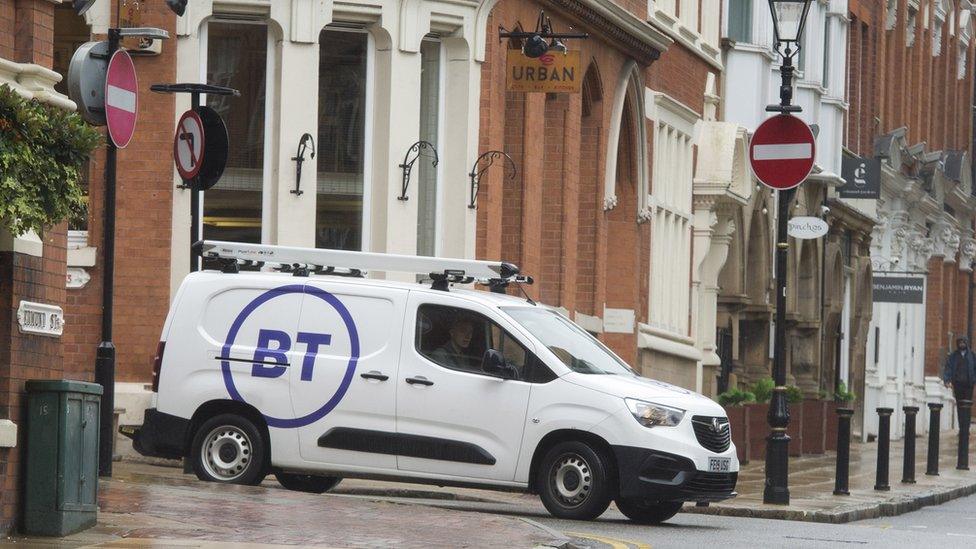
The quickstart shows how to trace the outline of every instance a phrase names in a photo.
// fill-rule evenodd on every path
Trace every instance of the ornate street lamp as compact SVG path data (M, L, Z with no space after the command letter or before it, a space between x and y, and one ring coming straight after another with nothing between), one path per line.
M788 447L790 439L786 433L790 418L786 393L786 366L785 362L786 324L786 279L788 252L787 222L789 215L789 206L795 193L795 189L777 191L778 208L775 259L776 294L776 313L774 339L773 376L775 385L767 417L771 430L767 440L764 496L764 503L777 504L789 504L788 471ZM780 104L767 106L766 111L783 113L800 112L802 107L792 105L792 82L794 70L792 59L799 51L807 15L812 0L769 0L774 27L774 48L782 57L781 73Z

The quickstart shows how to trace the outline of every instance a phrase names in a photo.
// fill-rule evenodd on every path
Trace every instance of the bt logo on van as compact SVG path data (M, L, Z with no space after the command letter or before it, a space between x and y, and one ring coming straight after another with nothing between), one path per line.
M260 409L269 427L296 428L311 424L330 413L343 399L353 379L360 355L360 341L358 329L348 309L338 297L322 289L302 284L295 284L267 290L245 305L232 323L222 348L221 370L224 384L231 398L243 402L248 402L238 386L246 387L257 402L250 403ZM253 348L250 373L236 382L231 363L242 360L231 358L236 346L237 350ZM296 332L294 339L288 331L277 328L294 321L298 325L298 315L302 315L303 330ZM289 356L296 357L300 352L301 364L297 381L285 374L298 364L289 364ZM306 413L286 407L292 400L312 410ZM304 398L296 399L274 392L284 390L299 394ZM239 369L236 376L243 376Z

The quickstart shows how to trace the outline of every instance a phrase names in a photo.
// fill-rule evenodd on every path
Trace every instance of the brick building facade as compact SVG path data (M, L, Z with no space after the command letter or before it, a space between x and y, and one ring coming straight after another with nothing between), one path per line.
M17 311L22 301L36 302L64 308L67 300L65 287L66 257L66 223L46 229L42 236L31 233L15 237L0 230L0 322L0 429L9 434L13 424L18 426L16 444L12 447L0 447L0 535L14 530L19 519L22 494L26 404L24 385L28 379L59 379L65 376L63 339L22 333L18 324ZM54 4L45 0L0 0L0 85L8 85L21 94L60 108L74 108L73 103L52 89L61 77L52 70L53 58ZM81 379L90 379L85 372L77 372Z

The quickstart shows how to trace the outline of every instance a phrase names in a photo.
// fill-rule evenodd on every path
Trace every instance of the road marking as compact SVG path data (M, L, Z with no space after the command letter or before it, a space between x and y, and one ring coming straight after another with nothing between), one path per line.
M755 145L753 148L753 158L756 160L795 160L808 159L813 156L811 143L794 143L792 144L775 144Z
M959 537L976 538L976 535L970 534L946 533L948 534L945 535L950 536Z
M605 537L589 534L569 532L565 532L567 535L585 539L588 539L604 543L616 549L652 549L651 545L644 543Z

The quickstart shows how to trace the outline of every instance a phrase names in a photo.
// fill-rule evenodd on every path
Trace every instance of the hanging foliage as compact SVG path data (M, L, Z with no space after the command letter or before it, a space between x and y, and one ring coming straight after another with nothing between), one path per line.
M21 97L7 85L0 85L0 229L15 235L20 235L32 230L40 234L44 227L55 224L83 212L85 207L83 191L79 183L81 172L90 154L101 143L101 134L75 113Z

